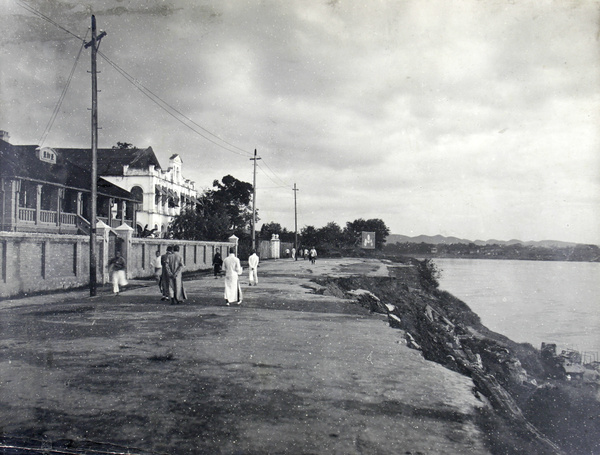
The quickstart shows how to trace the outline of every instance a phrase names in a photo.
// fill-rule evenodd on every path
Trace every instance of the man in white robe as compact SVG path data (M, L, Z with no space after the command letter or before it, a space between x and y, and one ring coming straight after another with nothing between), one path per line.
M230 248L228 257L223 260L223 269L225 273L225 277L224 281L225 285L224 297L228 306L232 303L237 303L239 306L242 302L242 293L239 281L239 277L243 272L239 259L235 255L235 248Z
M259 256L257 255L255 250L254 250L252 255L250 256L248 260L249 270L249 284L251 287L254 283L255 286L258 285L257 268L258 268L259 260Z

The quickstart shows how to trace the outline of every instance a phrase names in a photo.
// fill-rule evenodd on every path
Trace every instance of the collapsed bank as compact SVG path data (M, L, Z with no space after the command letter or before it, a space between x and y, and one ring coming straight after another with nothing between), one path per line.
M407 345L420 351L425 358L472 378L475 387L474 394L486 404L478 416L478 423L493 453L563 454L600 454L600 405L597 382L571 381L546 349L541 352L528 343L516 343L504 336L491 331L481 324L479 317L463 302L446 292L438 289L431 262L405 259L387 264L391 272L389 278L359 277L318 280L327 292L354 298L358 303L374 312L387 315L390 326L404 331Z

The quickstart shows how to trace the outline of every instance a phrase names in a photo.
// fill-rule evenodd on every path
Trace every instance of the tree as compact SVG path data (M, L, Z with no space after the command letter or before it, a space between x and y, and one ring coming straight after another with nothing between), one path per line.
M361 235L363 231L371 232L375 232L376 242L375 248L381 251L386 240L390 233L389 229L381 219L370 219L368 220L358 219L352 222L347 222L344 232L346 243L356 246L360 245L361 239Z
M294 242L294 232L289 231L285 228L282 228L280 224L273 222L262 224L259 235L260 239L265 240L270 240L273 234L278 234L281 242Z
M237 234L251 229L252 221L252 209L250 205L251 199L253 192L253 186L247 182L243 182L230 175L222 177L222 183L215 179L213 183L214 190L209 190L206 195L210 203L209 210L215 212L222 210L228 214L230 221L230 230Z
M333 222L329 222L327 225L321 228L317 231L318 237L318 246L325 249L338 248L343 245L343 232L341 228L337 223Z
M315 247L319 247L319 240L317 228L316 230L314 226L306 226L301 229L301 242L303 247L305 248L313 246Z
M259 238L265 240L270 240L273 234L282 234L282 228L280 224L273 222L268 223L264 223L261 227L259 235Z
M112 149L132 149L136 148L133 146L133 144L125 142L117 142L117 145L112 147Z
M252 212L250 205L252 190L252 185L238 180L230 175L223 177L222 182L215 180L213 184L215 188L206 191L200 198L195 208L186 210L175 216L169 227L169 232L177 239L222 241L234 234L242 241L249 239L248 232L252 217Z

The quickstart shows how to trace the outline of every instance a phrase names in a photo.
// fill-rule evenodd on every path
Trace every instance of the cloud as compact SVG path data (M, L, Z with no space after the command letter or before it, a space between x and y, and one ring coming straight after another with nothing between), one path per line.
M575 240L600 243L598 200L600 179L599 134L600 65L597 58L598 12L595 2L407 1L346 2L306 1L275 2L160 0L136 1L27 2L80 37L85 35L92 11L106 33L100 51L137 82L185 115L161 109L100 56L100 145L108 147L120 140L153 148L164 165L172 152L182 155L185 175L203 188L227 174L252 182L251 154L255 148L263 159L258 176L260 218L293 228L293 183L298 185L299 224L320 227L333 220L341 225L358 218L382 218L395 233L443 234L469 238L508 238ZM12 2L0 14L0 80L2 104L0 127L10 132L15 143L34 143L41 136L76 58L81 42ZM48 141L59 147L89 145L89 53L84 51Z

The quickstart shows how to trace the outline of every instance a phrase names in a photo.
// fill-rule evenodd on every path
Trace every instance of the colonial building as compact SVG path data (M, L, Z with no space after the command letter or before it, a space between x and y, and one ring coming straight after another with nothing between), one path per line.
M1 208L0 231L63 233L68 234L89 233L89 226L91 199L91 179L89 151L84 160L80 157L73 159L66 153L47 147L41 148L35 145L13 145L8 142L8 133L1 131L0 136L0 198ZM137 201L130 192L125 190L99 176L97 180L97 219L114 228L126 224L132 227L136 226L136 207Z
M192 206L197 203L197 193L194 182L183 177L182 170L182 160L176 153L169 158L169 166L166 170L162 168L152 148L140 149L132 147L125 148L98 149L97 160L98 175L107 181L112 183L129 192L138 201L136 219L136 230L138 235L142 235L145 229L152 231L155 237L162 237L166 234L169 223L184 209ZM89 153L87 149L66 149L55 149L60 153L67 155L72 160L84 160Z
M8 142L8 133L0 131L2 191L2 230L19 230L73 233L84 230L89 208L91 168L90 149L38 147L34 145L13 145ZM170 221L183 210L197 204L197 193L194 182L182 176L182 159L176 153L170 157L168 169L162 169L152 148L140 149L132 147L97 149L98 201L98 218L113 228L124 223L131 226L139 236L152 232L154 237L165 237Z

